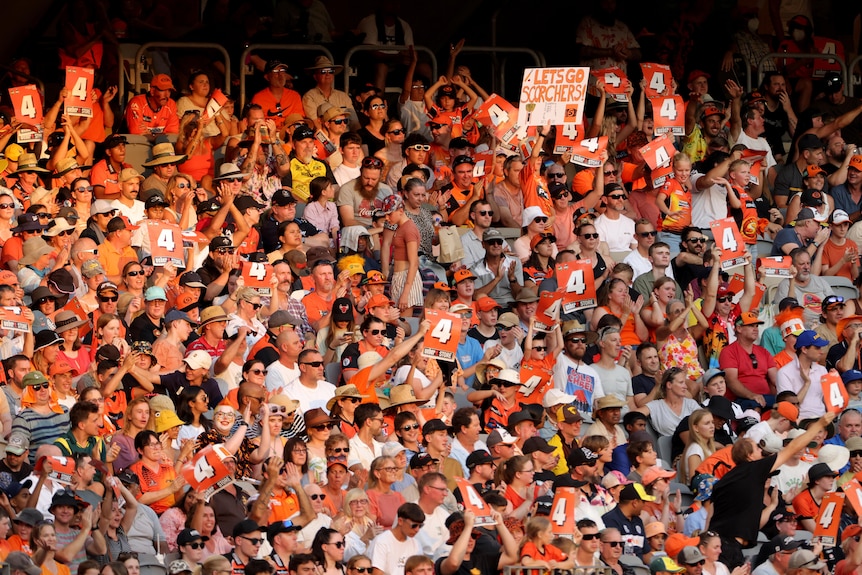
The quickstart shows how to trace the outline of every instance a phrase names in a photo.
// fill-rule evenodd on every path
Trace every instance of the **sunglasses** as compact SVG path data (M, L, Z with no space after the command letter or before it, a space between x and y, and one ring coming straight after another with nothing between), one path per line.
M177 183L176 186L177 187L181 189L189 188L190 186L188 183L184 182L179 182L181 183Z
M619 541L610 541L606 542L602 542L614 548L623 546L623 542Z
M477 214L481 216L494 216L494 211L492 210L481 210L483 211L478 211Z
M753 369L757 369L758 367L758 362L756 356L755 357L754 353L751 353L750 352L749 357L751 360Z
M49 389L50 385L51 384L45 383L41 384L39 384L31 386L34 391L39 391L43 389Z
M607 196L611 199L616 200L625 200L627 196L623 194L615 194Z
M73 191L80 192L93 192L93 187L91 186L87 186L89 187L81 187L75 188L75 190Z
M515 326L511 326L497 325L496 328L499 331L509 331L515 328L513 327Z
M699 238L690 238L686 241L693 243L700 243L705 244L707 240L704 236Z
M313 426L310 428L316 431L321 431L334 429L335 425L331 423L327 423L325 424L324 424Z
M855 450L850 452L850 456L853 457L862 457L862 450Z
M411 89L426 89L426 86L422 84L417 84L419 85L413 85L412 84Z
M1 204L0 205L0 209L7 209L14 208L16 204L12 203L3 203Z
M36 305L39 306L43 305L44 303L51 302L55 302L55 298L51 297L47 297L37 300Z
M373 104L369 107L373 110L376 110L387 109L387 104L385 103L379 103L375 104Z
M250 369L249 372L256 375L267 375L268 371L269 370L263 369Z
M599 539L600 536L598 532L593 534L582 534L582 540L587 541Z
M581 235L583 236L582 237L586 239L599 239L599 234L597 233L585 233Z
M410 528L413 529L417 529L421 528L424 524L424 522L420 523L414 522L410 522Z
M352 569L358 573L370 573L373 571L373 567L356 567Z
M717 298L718 303L724 303L731 302L732 300L732 296L722 296Z
M504 240L500 239L489 239L491 240L486 240L484 243L488 245L495 245L502 246Z
M685 565L690 566L702 566L705 564L705 560L702 560L695 563L685 563Z
M367 333L373 336L381 335L385 334L385 330L377 329L369 329L368 328Z
M216 249L216 253L220 255L233 254L237 251L235 247L222 247Z
M334 119L329 121L332 123L338 125L345 125L349 123L349 120L345 118L340 118L342 119Z
M564 177L566 173L547 173L547 177L549 178L560 179Z
M269 407L271 415L272 414L277 414L282 413L282 414L286 412L286 407L281 405L270 405Z
M51 214L42 212L36 214L39 219L51 219Z
M247 302L248 304L252 306L255 311L260 309L262 306L262 304L260 303L255 303Z
M400 135L405 133L405 130L403 129L395 129L397 130L392 130L388 132L389 134Z
M337 448L333 448L332 451L333 453L338 454L342 453L347 455L350 451L349 447L339 447Z
M322 361L313 361L311 362L304 362L300 364L304 365L308 365L316 368L320 367L325 363Z
M308 497L312 500L318 500L322 501L326 499L326 495L324 494L313 494Z
M368 168L381 169L383 166L383 162L378 158L371 157L367 157L362 160L361 166L364 168Z
M428 145L417 144L415 145L409 146L409 149L416 151L429 152L432 146Z
M616 171L612 171L603 171L603 175L606 177L608 177L616 174Z
M657 231L648 231L646 232L640 232L637 234L641 237L653 237L657 236Z
M574 338L569 338L565 340L566 342L578 344L582 343L585 344L587 340L585 337L572 337Z
M444 124L431 122L430 124L429 122L429 126L431 130L437 130L441 129L446 125Z
M232 411L216 411L214 414L215 417L219 417L234 418L236 414Z
M401 428L402 431L410 431L419 429L419 427L418 423L416 424L406 425Z
M533 223L543 223L543 224L548 222L548 217L546 217L540 216L542 217L538 217L534 218Z
M98 299L102 302L117 302L118 300L118 296L108 297L99 296Z
M253 545L260 545L265 540L262 538L251 538L243 536L240 536L240 538L244 539L249 542Z
M145 274L144 270L137 270L135 271L131 271L127 272L126 276L129 277L143 276Z
M205 547L205 544L202 542L198 542L194 543L190 543L187 545L193 549L201 549Z
M536 346L532 348L533 350L543 352L547 351L547 346Z
M352 403L360 403L361 401L361 399L354 397L349 397L345 398L341 398L348 401Z

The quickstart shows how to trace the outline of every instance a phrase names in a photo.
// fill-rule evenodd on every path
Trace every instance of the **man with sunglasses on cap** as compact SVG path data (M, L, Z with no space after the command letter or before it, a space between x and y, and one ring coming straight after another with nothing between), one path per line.
M407 135L401 145L402 159L391 165L387 173L386 180L386 184L395 189L403 174L404 168L410 164L414 164L426 169L430 172L434 171L427 164L430 148L429 139L422 134L413 132ZM426 183L426 187L430 189L433 187L433 172L431 178Z

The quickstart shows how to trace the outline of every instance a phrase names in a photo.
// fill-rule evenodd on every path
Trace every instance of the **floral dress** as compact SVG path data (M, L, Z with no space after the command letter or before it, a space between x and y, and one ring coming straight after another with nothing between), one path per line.
M659 356L663 369L667 369L672 366L682 368L686 370L687 376L692 381L699 379L703 375L704 371L700 364L699 360L697 344L690 334L687 331L685 339L678 339L674 334L670 334L666 342L662 347L659 353Z

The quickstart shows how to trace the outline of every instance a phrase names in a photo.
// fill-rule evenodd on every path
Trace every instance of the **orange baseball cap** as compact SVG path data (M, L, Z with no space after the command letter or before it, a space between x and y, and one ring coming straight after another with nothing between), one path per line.
M498 302L489 296L482 296L477 302L477 307L479 311L486 312L490 311L494 309L501 309L502 307Z
M455 272L454 275L455 284L468 279L474 279L477 277L468 269L462 269Z
M396 305L389 298L382 294L374 294L369 300L366 305L366 309L369 310L376 307L390 307Z
M862 171L862 155L854 155L851 159L849 163L849 167Z
M803 173L803 178L811 178L819 174L825 174L825 170L823 170L820 166L814 165L808 165Z

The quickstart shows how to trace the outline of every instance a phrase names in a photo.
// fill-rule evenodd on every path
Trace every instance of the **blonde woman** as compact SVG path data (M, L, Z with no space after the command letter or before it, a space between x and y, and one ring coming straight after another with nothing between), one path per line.
M685 478L686 485L690 483L696 473L696 469L702 461L714 453L717 448L714 438L715 428L712 413L706 409L698 409L689 416L689 440L680 462L680 475Z
M218 575L222 573L228 573L232 571L232 566L230 561L223 555L211 555L195 568L192 575Z
M346 555L354 556L365 553L368 543L382 530L375 527L375 521L369 514L369 500L365 491L360 488L353 488L344 497L344 505L343 512L347 519L350 529L345 536L346 544Z

